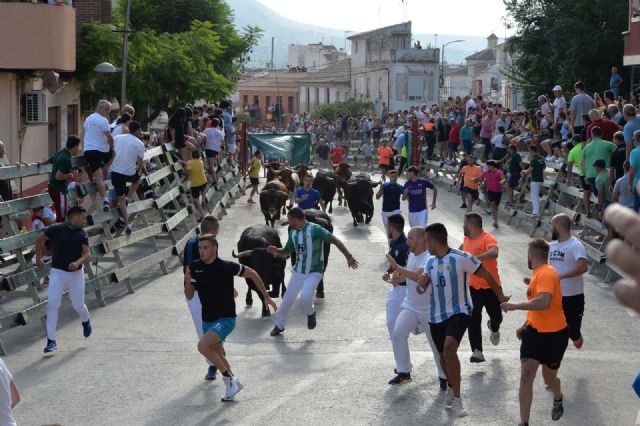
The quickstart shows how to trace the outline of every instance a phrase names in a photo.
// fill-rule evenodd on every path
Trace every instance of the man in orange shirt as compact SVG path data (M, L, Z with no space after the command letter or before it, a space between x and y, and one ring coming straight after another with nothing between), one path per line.
M392 157L394 156L393 151L388 145L388 140L382 140L382 145L379 149L378 147L379 166L382 174L381 178L383 182L386 182L387 173L390 167Z
M531 279L525 278L524 282L528 285L527 294L528 302L515 303L507 302L501 304L503 311L527 310L527 318L523 326L516 330L516 335L521 341L520 353L521 363L521 375L519 395L521 424L528 426L533 396L533 385L539 364L543 364L542 371L544 380L554 394L553 408L551 414L552 420L558 420L563 414L563 401L560 381L556 376L568 344L569 332L562 306L562 293L559 276L555 269L547 263L549 246L545 240L538 238L529 241L528 259L529 267L533 272Z
M474 180L482 175L482 168L475 163L475 159L471 155L467 155L466 160L468 165L463 167L460 171L460 175L459 179L463 179L463 187L462 191L466 193L466 201L467 213L472 212L474 202L478 200L479 193L478 192L479 184Z
M472 352L469 362L476 363L484 362L482 339L482 311L484 307L489 317L487 325L490 331L490 340L493 345L498 345L500 341L500 334L499 329L503 319L500 302L493 291L485 280L476 275L471 275L469 279L470 291L473 305L472 316L469 326L469 339ZM496 238L490 233L483 230L482 217L476 213L466 213L464 220L464 239L460 249L473 255L480 260L499 285L500 281L497 261L499 250Z

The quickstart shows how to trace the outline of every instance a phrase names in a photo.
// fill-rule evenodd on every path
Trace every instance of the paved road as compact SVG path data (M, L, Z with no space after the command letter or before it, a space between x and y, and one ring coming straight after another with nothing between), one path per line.
M177 263L169 276L150 270L137 277L138 287L134 296L118 290L107 299L109 306L101 309L90 295L87 302L93 316L94 332L90 339L82 339L80 323L68 305L63 309L58 337L59 349L52 358L41 356L45 340L37 323L8 333L4 340L11 352L5 359L21 389L23 400L14 412L20 424L33 425L56 422L65 425L181 425L254 424L323 425L405 424L514 425L518 421L519 346L513 331L523 321L524 313L509 313L504 320L501 346L491 346L485 329L485 364L469 364L470 349L466 338L461 347L464 403L470 417L456 421L443 407L444 395L439 392L433 357L424 338L411 337L414 382L395 389L386 384L393 376L393 358L385 324L386 285L381 280L386 242L378 213L370 226L353 227L346 207L335 207L333 218L337 236L343 239L362 265L358 271L348 270L342 256L334 249L326 276L326 299L317 302L318 328L308 331L303 311L295 305L284 338L274 340L269 334L273 321L260 318L260 307L243 307L244 282L239 282L238 326L225 345L234 370L246 387L232 403L221 403L222 381L204 382L205 364L196 351L196 336L182 293L181 275ZM593 277L587 277L587 307L584 322L585 347L579 351L569 346L560 374L565 396L565 415L558 424L583 425L634 425L640 409L640 401L633 394L629 384L640 369L640 320L616 304L608 286ZM499 263L506 292L518 300L526 298L522 278L526 273L526 234L505 226L496 232L501 248ZM249 224L262 223L258 208L240 201L222 221L219 252L228 259L242 230ZM443 222L449 229L452 247L459 245L462 237L460 198L441 190L437 210L431 212L430 220ZM551 397L537 378L531 424L550 424Z

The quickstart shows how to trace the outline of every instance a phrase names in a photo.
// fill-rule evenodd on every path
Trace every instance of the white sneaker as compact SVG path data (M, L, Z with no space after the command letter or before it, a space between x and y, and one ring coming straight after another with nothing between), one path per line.
M225 392L222 397L221 400L224 401L228 399L226 399L230 393L231 385L231 377L222 376L222 380L225 386Z
M491 343L495 346L499 344L500 342L500 333L499 331L495 332L492 331L490 325L491 325L491 321L489 320L487 324L488 327L490 331L490 339Z
M453 389L451 386L447 386L447 388L445 396L445 407L448 408L452 408L452 406L454 399Z
M485 362L485 359L483 353L479 350L474 350L471 357L470 358L470 362L473 363L478 363Z
M462 402L461 398L454 398L453 403L453 407L455 411L456 416L459 418L464 417L468 415L462 404Z
M222 401L233 401L235 395L243 389L243 386L236 377L233 377L229 379L229 384L227 390L225 394L222 398Z

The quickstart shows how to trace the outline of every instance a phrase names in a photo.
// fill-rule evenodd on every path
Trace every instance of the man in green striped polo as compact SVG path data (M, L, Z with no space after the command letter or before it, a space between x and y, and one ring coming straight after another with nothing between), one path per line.
M313 296L323 274L324 258L323 242L328 241L336 246L344 255L350 268L357 269L358 263L341 241L334 236L327 230L316 224L307 222L302 209L297 207L291 209L288 214L288 221L291 228L288 241L283 249L273 246L268 247L267 251L273 255L288 256L295 251L296 255L296 263L292 269L291 276L277 314L275 326L271 332L271 336L280 336L284 330L286 318L299 293L308 317L307 325L309 329L314 329L316 325L316 314L313 301Z

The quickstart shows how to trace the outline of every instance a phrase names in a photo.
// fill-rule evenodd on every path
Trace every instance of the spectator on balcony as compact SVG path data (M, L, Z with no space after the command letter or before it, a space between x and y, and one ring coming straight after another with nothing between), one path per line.
M55 215L56 221L60 223L65 221L71 200L69 196L69 191L68 189L69 183L74 181L75 176L72 172L72 167L71 158L79 153L80 139L77 135L69 135L65 146L46 161L52 165L52 169L48 186L48 192L54 204Z

